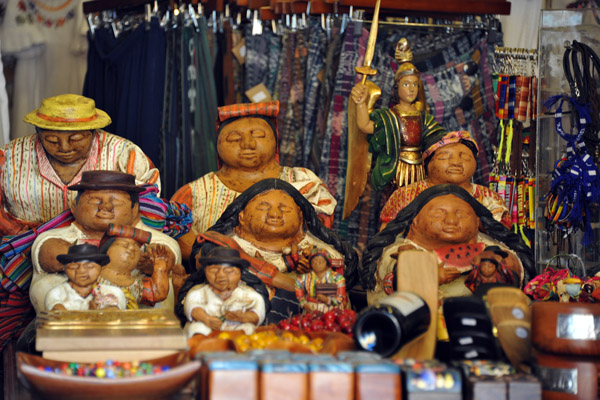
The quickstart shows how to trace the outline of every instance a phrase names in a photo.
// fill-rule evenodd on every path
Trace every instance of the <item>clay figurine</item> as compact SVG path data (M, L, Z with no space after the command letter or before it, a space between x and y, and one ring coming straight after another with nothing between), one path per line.
M265 320L266 308L265 299L263 295L241 281L242 271L248 267L249 262L241 258L237 250L221 247L216 247L209 252L206 257L199 258L200 269L207 282L193 287L187 292L184 302L184 312L189 322L185 328L189 338L196 334L208 335L213 331L243 330L248 335L253 333L257 326ZM255 280L260 285L261 281Z
M38 312L44 310L44 298L49 289L67 280L63 273L64 266L55 259L57 255L67 253L68 248L74 244L89 243L97 245L111 223L117 225L133 226L141 230L152 231L151 243L156 243L165 245L173 255L176 263L180 263L180 252L176 241L164 234L145 226L140 219L138 194L143 188L136 186L134 175L112 171L87 171L82 174L81 182L68 188L79 193L71 208L75 221L68 226L47 231L39 235L33 244L31 254L34 270L30 292L30 297L33 305Z
M48 292L45 299L45 305L47 310L83 310L106 309L125 309L126 305L125 296L121 290L113 286L102 284L98 282L102 266L107 264L109 260L108 256L99 250L97 246L89 244L73 245L68 249L68 253L57 256L58 261L64 265L68 281L56 286Z
M102 270L100 282L116 286L122 289L128 301L127 309L138 309L140 303L152 306L157 303L165 300L169 292L169 274L173 270L173 283L176 287L175 280L176 272L185 274L182 265L174 265L174 256L164 245L150 244L152 233L129 226L115 225L111 224L100 242L100 250L109 256L110 261ZM147 276L141 271L145 269L140 264L141 259L148 272Z
M51 219L70 207L74 200L76 193L67 191L67 187L77 184L81 180L82 172L99 169L110 170L133 173L138 183L159 183L158 171L138 146L123 138L106 132L101 129L111 123L110 117L103 111L96 108L93 100L85 97L73 94L64 94L43 100L41 106L24 117L24 121L35 126L37 133L13 140L0 150L0 189L2 193L2 203L0 209L0 234L11 235L28 230Z
M499 194L484 186L471 183L471 179L477 168L477 162L478 146L471 136L467 131L457 131L448 133L441 133L424 137L423 142L425 150L423 154L425 168L427 172L427 178L423 180L404 187L397 188L388 199L380 214L381 230L405 207L426 189L434 185L447 183L457 185L468 191L476 199L492 212L495 219L510 227L511 223L510 216L504 200Z
M295 285L295 293L301 307L307 311L318 311L325 312L335 308L345 308L347 304L345 277L331 270L331 262L326 252L315 249L309 257L309 263L311 271L300 275L296 278Z
M519 283L519 277L512 269L508 268L506 261L509 255L509 253L500 249L498 246L489 246L484 249L482 253L476 256L473 260L473 268L469 274L465 282L465 286L474 293L481 284L490 284L495 283L499 284L512 285Z
M516 284L520 286L528 280L528 276L535 273L529 250L519 237L493 218L489 210L471 196L469 192L456 185L443 184L430 187L417 196L414 201L402 210L390 224L367 243L367 250L363 256L363 264L361 272L361 282L367 290L369 304L392 292L395 285L395 275L396 261L393 257L406 250L422 250L434 253L439 262L438 275L441 297L462 296L472 294L464 284L469 270L461 267L467 264L471 265L474 258L487 246L496 246L508 255L503 259L507 268L518 277ZM480 233L480 227L489 234Z
M331 261L331 266L343 274L347 285L354 285L356 278L357 254L350 244L324 226L311 203L295 188L289 183L276 179L266 179L255 184L242 193L225 211L217 223L208 231L199 235L192 254L205 254L213 246L225 246L239 250L241 257L250 262L249 271L263 281L271 293L271 311L267 316L267 323L276 323L292 314L301 312L295 293L295 282L296 274L306 272L305 251L314 247L324 250Z
M327 226L331 226L334 210L337 203L323 182L310 170L299 167L289 167L280 165L278 159L276 122L279 111L279 102L238 104L218 108L217 135L217 151L221 167L218 171L209 173L194 181L187 184L177 191L171 200L186 204L192 211L193 221L192 232L180 239L184 257L188 256L197 235L209 229L238 195L255 183L266 178L277 178L289 182L301 192L315 208Z
M360 131L367 135L370 150L376 158L376 163L371 175L372 186L376 190L380 190L388 184L393 182L398 187L407 185L425 178L425 173L422 164L421 143L426 136L439 133L444 130L427 110L425 102L423 83L420 78L420 73L415 66L411 63L413 56L406 39L402 39L397 43L395 58L399 65L394 78L397 87L398 103L391 108L372 110L368 109L370 95L368 86L361 83L354 86L351 93L351 98L356 104L356 122Z

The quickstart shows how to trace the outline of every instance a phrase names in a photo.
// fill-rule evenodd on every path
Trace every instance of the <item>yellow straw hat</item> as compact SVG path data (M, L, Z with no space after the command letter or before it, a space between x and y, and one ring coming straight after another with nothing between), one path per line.
M39 109L33 111L25 116L23 120L28 123L43 129L61 131L70 131L89 130L103 128L111 123L111 119L106 112L96 108L94 100L83 96L72 94L65 94L52 97L43 100Z

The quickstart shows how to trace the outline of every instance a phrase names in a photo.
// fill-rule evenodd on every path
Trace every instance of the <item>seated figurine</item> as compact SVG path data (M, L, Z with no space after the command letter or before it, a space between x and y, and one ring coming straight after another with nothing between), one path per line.
M402 210L388 226L369 241L363 257L361 273L361 282L368 291L367 296L370 304L392 291L395 284L395 275L396 261L393 256L407 250L420 250L432 252L439 260L438 274L441 296L446 297L470 295L471 291L465 286L468 270L461 267L467 260L469 264L486 246L497 246L508 255L504 260L507 267L519 278L517 283L520 287L535 272L529 250L517 236L493 218L489 210L471 196L469 192L456 185L442 184L427 189L417 196L414 201ZM485 229L489 236L480 232L480 227ZM401 266L409 268L418 268L418 266Z
M241 258L237 250L221 247L216 247L209 252L206 257L202 257L197 260L200 266L198 273L193 279L198 282L202 274L206 282L194 286L186 293L183 309L188 322L185 328L189 338L196 334L208 335L213 331L243 330L248 335L253 333L257 326L264 322L268 300L268 296L263 284L255 278L247 284L242 278L243 272L249 265L248 261Z
M44 311L44 301L47 291L67 280L63 272L64 268L56 259L57 255L66 253L68 248L74 244L89 243L97 245L110 224L133 226L143 231L152 231L151 243L155 243L165 245L173 255L176 263L180 263L180 252L176 241L164 234L146 226L140 221L138 193L143 189L135 185L135 179L133 175L112 171L88 171L83 173L81 182L68 188L79 193L71 208L75 220L67 227L53 229L40 234L33 243L31 254L33 269L33 275L30 291L30 297L33 305L37 312ZM172 305L161 303L166 306L172 307Z
M494 218L510 228L511 223L510 216L504 201L499 194L484 186L471 183L471 179L477 168L477 162L478 146L467 131L457 131L448 133L443 132L438 134L425 137L423 143L425 149L423 153L424 163L427 174L427 178L407 186L396 189L387 201L380 214L381 230L405 207L413 201L424 190L435 185L447 183L460 186L467 191L476 199L492 212Z
M100 283L116 286L122 289L128 301L127 309L137 309L142 304L153 306L154 304L165 300L169 292L169 273L174 270L174 286L176 286L175 281L176 272L184 273L182 265L175 265L173 255L165 246L157 244L150 244L152 233L129 226L115 225L111 224L100 242L100 251L107 254L111 261L103 268L100 279ZM140 270L140 261L142 257L149 271L147 275ZM148 245L144 253L141 252L144 245Z
M315 249L308 259L311 271L297 276L295 283L295 293L301 307L307 311L318 311L325 312L335 308L345 308L347 304L348 300L346 296L346 285L345 278L331 269L331 262L326 252Z
M473 292L482 284L499 284L514 285L519 283L519 277L512 269L508 268L506 261L509 255L509 253L500 249L498 246L489 246L484 249L484 251L473 259L473 268L469 274L465 282L465 286Z
M214 224L229 205L244 191L259 181L268 178L277 178L290 183L303 194L315 208L327 226L331 226L334 210L337 203L323 182L308 168L280 166L277 151L277 132L276 123L279 110L279 102L250 104L237 104L218 108L217 151L221 167L215 172L211 172L185 185L174 194L171 200L187 205L192 210L193 222L192 227L193 231L179 239L184 257L189 256L193 242L198 234L206 231Z
M267 179L253 185L241 194L225 211L217 223L208 231L199 235L192 252L192 257L205 254L213 246L223 246L233 248L239 251L242 258L250 262L249 271L262 280L270 291L272 310L267 316L267 323L276 323L292 314L301 312L295 293L295 284L296 274L308 272L305 251L316 247L324 250L330 259L334 269L339 269L343 274L349 287L355 284L358 256L352 246L335 233L326 228L318 217L314 208L299 191L287 182L276 179ZM183 289L179 296L180 302L183 293Z
M98 282L102 266L107 264L109 260L108 256L99 250L96 246L88 244L70 246L67 254L57 255L58 261L64 265L68 281L56 286L47 293L45 300L46 310L86 310L118 308L125 309L126 305L125 297L122 291L116 287L102 284Z

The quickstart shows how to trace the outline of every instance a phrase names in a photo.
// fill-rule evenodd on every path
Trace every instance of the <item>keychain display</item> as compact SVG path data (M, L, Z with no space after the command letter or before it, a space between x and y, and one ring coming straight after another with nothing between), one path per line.
M511 214L513 231L521 237L527 245L531 246L535 224L534 210L535 178L533 171L529 169L529 165L536 165L531 162L534 140L523 141L524 124L529 123L530 138L534 134L537 103L537 79L535 75L537 52L533 50L497 47L495 51L495 74L494 85L496 89L496 116L499 120L498 129L499 142L494 166L489 176L489 187L505 199L505 203ZM523 144L529 144L529 160L523 154Z

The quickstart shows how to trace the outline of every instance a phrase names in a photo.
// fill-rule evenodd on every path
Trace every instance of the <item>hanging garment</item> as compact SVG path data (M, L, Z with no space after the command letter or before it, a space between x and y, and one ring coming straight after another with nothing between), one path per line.
M131 31L122 32L118 39L114 37L112 30L97 27L93 35L88 33L89 48L88 57L88 68L85 80L83 94L95 100L96 106L106 111L111 117L113 122L106 129L137 144L152 161L161 169L159 164L160 138L160 129L162 118L165 68L166 38L165 32L159 25L158 19L153 18L148 26L142 24Z

